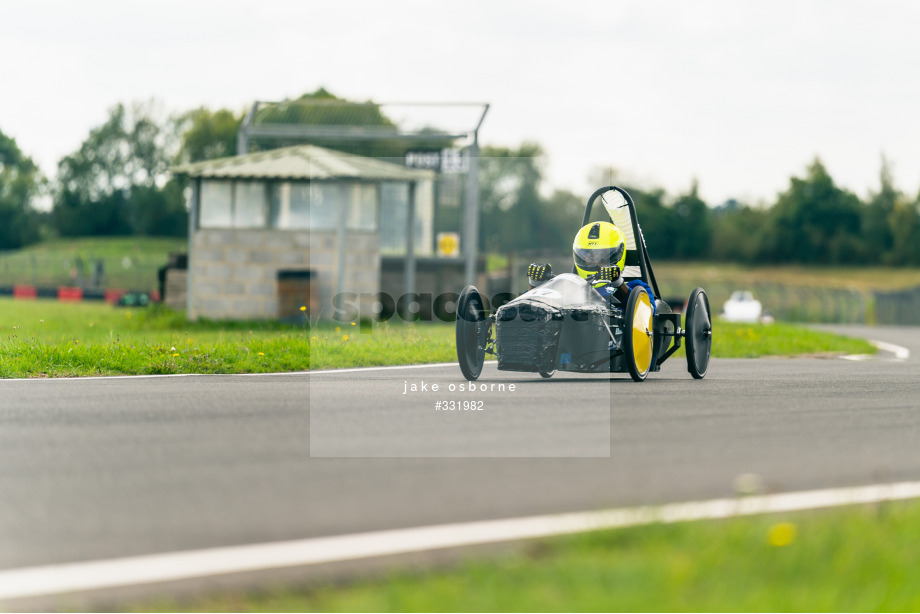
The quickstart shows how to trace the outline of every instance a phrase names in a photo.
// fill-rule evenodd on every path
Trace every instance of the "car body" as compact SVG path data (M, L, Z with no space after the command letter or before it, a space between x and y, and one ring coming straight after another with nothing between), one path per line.
M692 292L686 310L686 330L681 327L681 317L661 298L638 221L634 201L623 188L607 186L595 191L587 202L582 225L590 224L593 206L599 198L610 219L624 236L626 259L623 275L626 282L640 281L645 285L632 288L626 301L604 299L587 280L573 273L559 275L488 313L483 298L474 286L467 286L460 294L457 305L456 341L459 366L467 380L475 380L481 375L485 354L496 355L499 370L530 372L549 378L558 370L583 373L628 372L634 381L644 381L649 372L654 372L686 342L688 371L697 379L704 377L709 364L712 326L708 299L701 287Z

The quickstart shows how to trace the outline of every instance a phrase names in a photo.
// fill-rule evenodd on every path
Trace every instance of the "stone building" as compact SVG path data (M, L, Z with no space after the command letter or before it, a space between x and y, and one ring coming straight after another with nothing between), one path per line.
M309 308L309 317L332 317L336 296L345 293L361 294L354 303L363 314L371 314L373 295L380 291L382 254L389 254L407 263L407 278L414 280L415 257L433 256L433 184L431 172L406 169L401 165L306 145L302 145L178 166L172 172L191 178L190 219L186 309L189 319L271 319L295 316L300 304ZM410 222L415 232L408 232Z

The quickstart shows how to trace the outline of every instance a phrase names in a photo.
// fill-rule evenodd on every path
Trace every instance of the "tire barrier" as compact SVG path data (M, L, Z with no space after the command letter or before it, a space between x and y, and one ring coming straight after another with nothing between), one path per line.
M124 297L131 295L143 295L148 298L142 304L160 301L159 292L134 292L123 289L85 289L80 287L68 286L53 287L18 284L13 286L0 287L0 296L10 296L16 300L52 299L64 302L103 301L112 305L124 304ZM130 304L141 304L135 301Z

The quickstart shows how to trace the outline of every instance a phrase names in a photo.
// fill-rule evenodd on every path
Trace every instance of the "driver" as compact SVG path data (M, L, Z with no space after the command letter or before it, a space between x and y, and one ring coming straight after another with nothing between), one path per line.
M582 227L576 235L573 244L573 253L576 272L589 283L608 301L624 304L631 289L638 286L645 288L650 297L655 297L650 287L639 279L625 284L622 273L626 257L625 240L620 230L611 222L593 222ZM531 287L537 286L553 278L551 264L534 263L527 268Z

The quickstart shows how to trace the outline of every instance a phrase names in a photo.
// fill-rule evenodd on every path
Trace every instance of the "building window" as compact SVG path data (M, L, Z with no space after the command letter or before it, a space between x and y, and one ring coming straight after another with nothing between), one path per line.
M377 229L378 191L377 185L356 183L351 186L351 198L349 204L347 220L347 228L351 230L373 231Z
M310 198L309 202L310 216L310 229L319 231L336 229L339 225L340 212L347 204L347 194L344 185L330 182L311 182L310 187Z
M347 229L372 232L378 229L379 187L377 183L317 181L313 182L297 181L287 182L227 181L203 180L201 184L201 197L199 223L200 228L271 228L287 230L309 230L326 231L338 228L343 218Z
M406 251L406 244L410 187L406 182L385 182L380 185L380 239L381 253L392 255L404 255ZM415 198L415 222L414 251L417 256L433 256L433 195L432 184L429 180L416 183Z
M339 227L340 221L344 214L346 226L349 230L373 231L377 229L378 201L378 185L355 182L333 182L329 181L301 182L275 182L270 189L270 224L272 228L283 229L306 229L320 231L334 230Z
M233 228L265 228L267 204L266 199L266 186L264 182L250 181L236 181L234 185L234 205Z
M201 200L199 218L199 226L203 228L265 228L267 207L266 183L256 181L224 181L204 180L201 184Z
M381 253L396 255L405 254L406 234L408 210L409 187L407 183L398 182L389 182L381 184L380 217L380 243Z
M224 181L213 181L205 180L201 182L200 199L199 225L203 228L232 228L233 216L233 199L232 182Z
M272 228L285 229L310 229L310 184L305 182L281 182L271 184L270 203L270 223Z

